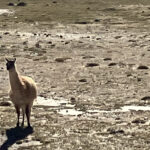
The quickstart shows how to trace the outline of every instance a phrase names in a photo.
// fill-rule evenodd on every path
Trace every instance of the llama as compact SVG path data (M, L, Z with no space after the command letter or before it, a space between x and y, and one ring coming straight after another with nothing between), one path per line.
M24 124L24 117L26 113L26 115L28 127L32 127L30 125L30 120L31 110L33 103L34 99L36 99L37 95L37 90L35 82L29 77L23 76L20 75L17 70L15 65L16 59L17 58L14 58L10 59L6 58L7 63L6 64L7 70L9 71L9 75L10 85L11 88L9 92L9 96L12 102L13 103L16 110L17 116L17 127L19 127L20 109L22 109L23 118L22 119L22 123L21 125L23 128Z

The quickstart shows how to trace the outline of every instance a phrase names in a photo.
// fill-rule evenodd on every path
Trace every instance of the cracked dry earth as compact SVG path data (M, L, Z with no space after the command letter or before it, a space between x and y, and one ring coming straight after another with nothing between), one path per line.
M90 21L85 22L86 16L84 22L68 23L47 23L16 22L5 20L7 24L0 23L0 58L1 62L0 67L0 144L0 150L8 149L15 150L50 150L81 150L120 149L124 150L129 149L149 149L150 145L150 87L149 83L150 79L150 48L149 44L150 40L149 25L149 21L150 5L128 5L122 5L118 7L107 7L101 11L102 15L99 20L94 16L94 22ZM17 59L17 66L20 74L30 76L36 81L38 88L38 97L33 106L31 120L33 129L23 128L15 128L16 116L14 108L7 94L9 87L8 73L5 68L5 56L15 56ZM127 17L128 13L132 16Z

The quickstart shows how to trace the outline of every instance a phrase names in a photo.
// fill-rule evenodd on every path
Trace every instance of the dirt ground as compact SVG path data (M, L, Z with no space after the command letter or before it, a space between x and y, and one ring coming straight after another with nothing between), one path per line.
M8 13L0 14L0 89L0 150L28 150L109 150L125 150L129 149L142 150L149 150L150 144L150 106L149 102L150 98L150 31L150 0L106 0L81 0L25 0L25 6L17 6L19 2L14 0L0 1L0 13L2 9L9 9ZM15 112L15 110L8 97L9 83L8 73L5 66L5 57L12 56L17 57L17 68L21 75L26 75L31 77L36 81L38 88L38 99L33 106L31 120L33 129L23 128L15 128L17 118ZM133 108L131 110L122 108L126 108L129 106Z

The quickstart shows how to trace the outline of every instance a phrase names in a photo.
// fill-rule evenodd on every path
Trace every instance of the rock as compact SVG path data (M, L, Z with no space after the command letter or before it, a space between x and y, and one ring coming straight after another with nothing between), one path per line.
M121 129L117 130L110 128L107 130L110 134L124 134L124 130Z
M65 58L56 58L55 61L58 62L63 62L68 59L72 59L68 57L63 57Z
M26 6L28 4L24 2L21 2L16 5L18 6Z
M101 38L96 38L96 40L101 40Z
M24 40L23 45L27 45L27 43L29 42L25 41Z
M11 106L11 103L9 102L2 101L4 102L0 102L0 106Z
M141 69L139 70L143 69L141 70L145 69L149 69L149 67L147 66L141 65L136 69Z
M130 39L132 40L128 40L128 42L136 42L136 40Z
M9 32L5 32L4 35L9 35L10 33Z
M53 44L52 43L51 47L55 47L57 45Z
M88 24L88 22L86 21L77 21L79 22L75 22L75 24Z
M83 59L87 59L96 58L94 56L83 56Z
M71 97L70 100L72 104L75 104L76 103L76 99L73 97Z
M58 62L64 62L66 60L63 58L56 58L55 61Z
M9 4L8 2L8 6L14 6L15 4L10 2Z
M100 22L100 19L96 19L93 21L97 22Z
M66 41L65 44L66 45L70 43L69 41Z
M116 66L118 64L113 62L109 64L107 65L109 66Z
M111 61L113 59L109 58L105 58L102 60L107 61Z
M97 63L88 63L87 62L86 67L95 67L100 65Z
M143 81L141 80L143 79L138 77L137 80L138 82Z
M58 2L56 1L51 2L56 4Z
M140 124L144 124L146 121L139 118L134 120L133 119L132 123Z
M115 36L115 39L118 39L122 37L123 36Z
M52 44L51 40L50 42L49 40L48 44Z
M150 100L150 96L146 96L142 98L140 99L142 100Z
M79 82L87 82L87 80L85 79L80 79Z
M35 45L36 48L41 48L41 46L38 41Z

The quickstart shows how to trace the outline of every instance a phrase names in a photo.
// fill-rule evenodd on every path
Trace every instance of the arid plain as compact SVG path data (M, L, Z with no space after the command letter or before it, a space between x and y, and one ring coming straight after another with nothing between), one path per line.
M0 95L0 150L10 149L13 150L70 150L122 150L130 149L141 150L145 149L149 150L150 144L150 44L150 4L149 0L145 0L141 1L137 0L132 1L128 0L64 0L26 0L20 6L18 1L5 0L0 2ZM17 118L15 112L15 110L8 97L9 83L8 73L5 64L5 57L12 56L17 57L17 68L21 75L26 75L31 77L36 81L38 88L38 97L33 106L31 120L33 131L25 129L16 129L15 126ZM6 12L1 14L5 10Z

